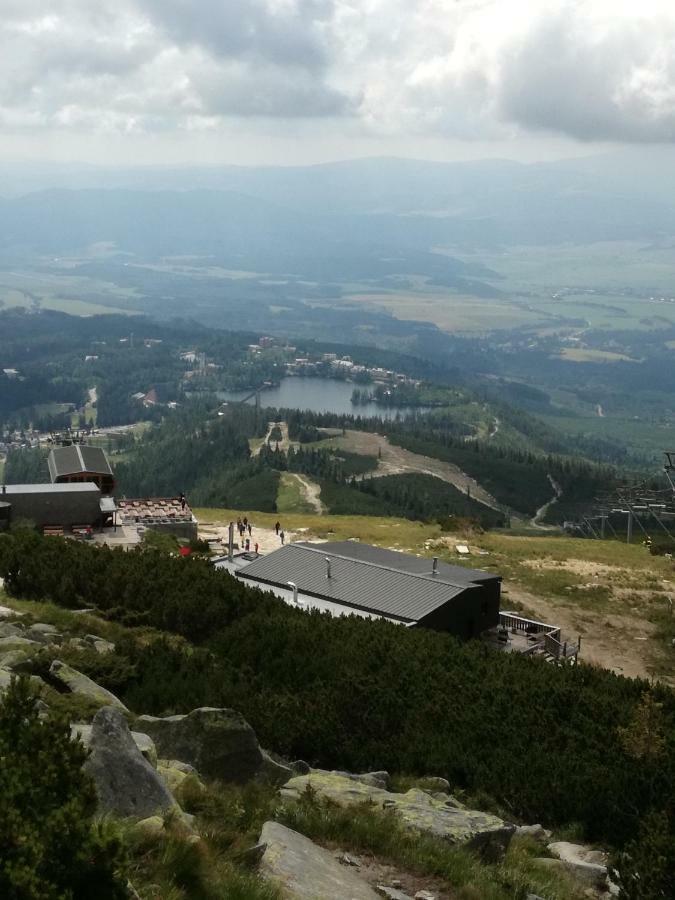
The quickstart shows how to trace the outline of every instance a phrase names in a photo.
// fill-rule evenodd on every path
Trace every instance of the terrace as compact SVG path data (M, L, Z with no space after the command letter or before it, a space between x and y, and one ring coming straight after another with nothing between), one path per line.
M500 651L520 653L524 655L543 655L549 662L575 664L579 655L581 642L580 636L575 643L563 639L560 628L553 625L522 617L512 612L499 612L499 626L485 635L485 640Z

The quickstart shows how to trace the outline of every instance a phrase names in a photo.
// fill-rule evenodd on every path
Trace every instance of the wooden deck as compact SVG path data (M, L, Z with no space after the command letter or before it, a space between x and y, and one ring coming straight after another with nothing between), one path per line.
M516 652L525 655L536 655L545 657L547 661L559 664L575 664L580 653L581 637L575 643L564 640L559 627L549 624L525 618L510 612L501 612L499 616L499 626L484 636L490 644L505 652Z

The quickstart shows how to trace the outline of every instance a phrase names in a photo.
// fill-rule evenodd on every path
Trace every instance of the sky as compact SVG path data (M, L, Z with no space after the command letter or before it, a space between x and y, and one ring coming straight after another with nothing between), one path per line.
M529 161L600 152L615 146L671 145L675 138L675 2L669 0L299 0L0 0L0 159L115 164L299 164L377 155L440 159L508 158Z

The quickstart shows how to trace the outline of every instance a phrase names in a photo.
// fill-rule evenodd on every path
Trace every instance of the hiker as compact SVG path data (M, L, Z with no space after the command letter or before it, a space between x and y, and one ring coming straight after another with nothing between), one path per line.
M278 537L280 530L281 526L279 521L278 520L275 524L275 531Z
M280 540L282 545L284 545L285 541L285 535L283 530L280 530L279 533Z
M242 524L241 519L242 518L238 517L237 522L237 528L238 532L240 535L241 537L241 532Z
M250 536L252 537L252 524L249 522L247 526L249 535Z
M248 552L249 552L250 548L250 539L247 538L245 542L245 551Z
M186 499L185 495L182 491L179 496L180 503L181 507L181 510L184 511L186 506Z
M259 548L259 544L256 542L254 546L255 554L258 555Z
M247 517L244 517L243 520L243 525L245 531L246 529L248 524L248 520Z

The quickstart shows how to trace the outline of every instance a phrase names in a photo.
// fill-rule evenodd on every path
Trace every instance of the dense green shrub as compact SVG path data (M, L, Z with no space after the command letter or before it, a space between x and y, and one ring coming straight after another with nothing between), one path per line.
M0 538L0 572L10 593L26 598L50 599L59 604L95 606L118 620L126 617L180 634L200 647L196 651L167 640L124 648L129 665L115 670L120 692L134 710L150 713L183 712L200 705L226 705L240 710L256 729L263 744L288 756L331 767L362 771L377 768L412 774L446 776L455 787L490 794L515 817L552 825L580 822L588 838L621 844L636 838L639 820L651 811L675 805L675 699L670 691L587 666L558 668L517 654L500 654L477 642L461 645L448 635L353 617L332 618L291 608L271 594L254 589L196 559L174 559L157 553L125 552L17 532ZM647 727L659 737L659 756L642 752Z
M96 804L93 784L81 769L87 754L82 745L71 741L68 723L49 718L41 722L28 681L14 681L0 703L0 896L6 900L89 900L93 897L104 899L127 897L125 886L114 876L120 851L118 841L91 823Z
M640 825L638 837L627 846L624 851L614 858L614 875L620 888L620 900L667 900L672 897L675 885L675 834L664 812L649 814Z

